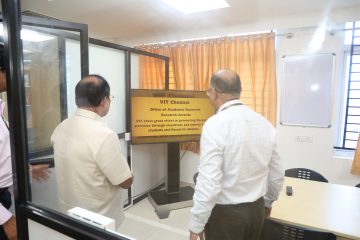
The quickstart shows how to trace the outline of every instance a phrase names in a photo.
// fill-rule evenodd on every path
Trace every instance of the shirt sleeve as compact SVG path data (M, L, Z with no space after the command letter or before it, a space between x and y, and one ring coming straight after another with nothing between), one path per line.
M201 151L200 158L199 171L193 199L194 203L193 207L191 211L192 214L189 227L192 232L199 233L204 230L205 225L209 218L212 210L216 203L216 199L221 190L221 185L222 173L221 169L223 164L223 148L220 143L219 136L215 136L211 133L210 128L206 128L205 124L202 131L200 146Z
M118 185L120 184L132 176L129 166L122 152L120 142L115 133L111 133L105 140L98 152L96 156L96 161L99 167L104 174L113 185Z
M0 203L0 225L2 225L8 221L12 216L12 213L8 210Z
M270 208L273 201L277 200L282 188L284 180L284 173L281 162L281 159L278 153L277 146L276 142L273 149L273 150L271 159L269 165L269 171L267 183L267 191L264 197L265 205L265 206Z

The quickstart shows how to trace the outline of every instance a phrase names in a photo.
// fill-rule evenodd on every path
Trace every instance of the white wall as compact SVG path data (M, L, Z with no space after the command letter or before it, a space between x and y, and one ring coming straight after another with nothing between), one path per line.
M276 30L280 29L301 27L308 26L314 26L318 25L327 19L329 19L328 23L337 22L342 22L355 20L359 20L360 7L356 8L341 9L334 11L330 11L326 9L322 12L314 12L305 14L293 15L275 18L259 19L257 21L245 22L243 24L222 26L217 28L212 28L210 24L208 28L197 29L196 31L182 32L177 32L173 34L165 35L155 35L150 38L137 38L131 41L118 43L129 46L134 46L149 43L153 43L198 38L202 38L212 36L221 36L232 34L247 33L263 31L267 31L272 29Z
M313 169L323 174L330 182L349 185L353 186L360 182L360 177L356 176L350 174L352 159L348 157L342 157L334 156L333 149L334 136L336 119L339 111L338 97L338 90L341 85L341 76L343 71L339 66L344 57L340 46L343 42L343 32L340 31L331 36L328 31L325 41L317 53L325 53L332 52L336 53L336 59L335 80L333 84L334 92L333 90L332 124L331 128L317 128L303 127L283 126L279 124L279 115L277 124L278 134L279 151L283 159L284 169L296 167L303 167ZM360 8L354 8L335 11L328 13L326 11L322 12L268 20L249 23L239 26L230 26L223 29L203 31L192 33L181 38L193 38L207 36L225 35L231 33L239 33L269 30L269 29L280 30L279 34L291 32L295 33L292 39L285 36L281 36L277 37L277 70L278 92L278 115L280 110L282 75L282 62L281 57L284 55L301 54L310 53L308 47L314 34L315 28L307 28L324 24L329 30L339 27L343 27L343 23L347 21L360 20ZM198 154L186 154L181 161L181 181L192 182L192 174L197 171ZM303 136L312 138L312 143L295 141L295 136ZM173 39L168 35L168 40L179 39L177 36ZM154 38L149 42L156 42Z

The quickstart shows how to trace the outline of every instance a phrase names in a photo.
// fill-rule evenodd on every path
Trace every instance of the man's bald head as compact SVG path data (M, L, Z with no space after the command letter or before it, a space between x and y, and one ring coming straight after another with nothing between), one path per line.
M76 105L79 107L98 107L103 99L106 97L109 97L110 93L110 87L108 83L105 78L101 77L103 76L92 74L94 75L89 75L80 80L77 84L75 89Z
M226 69L222 69L217 71L212 75L210 84L214 89L217 93L227 94L236 97L240 97L241 89L241 84L240 79L237 73L231 70Z

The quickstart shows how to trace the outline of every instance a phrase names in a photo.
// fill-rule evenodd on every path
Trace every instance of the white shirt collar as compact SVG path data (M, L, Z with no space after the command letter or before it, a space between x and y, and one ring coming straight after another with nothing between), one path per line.
M77 108L76 111L75 115L78 116L86 117L87 118L94 119L96 120L102 118L96 113L85 109Z
M231 100L226 102L218 108L217 112L215 113L217 113L223 110L223 109L228 107L234 104L241 104L241 101L237 99L233 100Z

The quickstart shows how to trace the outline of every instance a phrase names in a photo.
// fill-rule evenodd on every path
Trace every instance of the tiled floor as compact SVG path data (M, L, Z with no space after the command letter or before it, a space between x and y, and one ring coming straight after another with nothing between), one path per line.
M188 227L189 222L190 218L190 208L186 208L174 210L171 211L169 217L165 219L159 219L155 212L153 207L150 203L147 198L129 208L125 212L125 219L120 228L120 232L135 239L140 240L179 240L188 239L189 234Z

